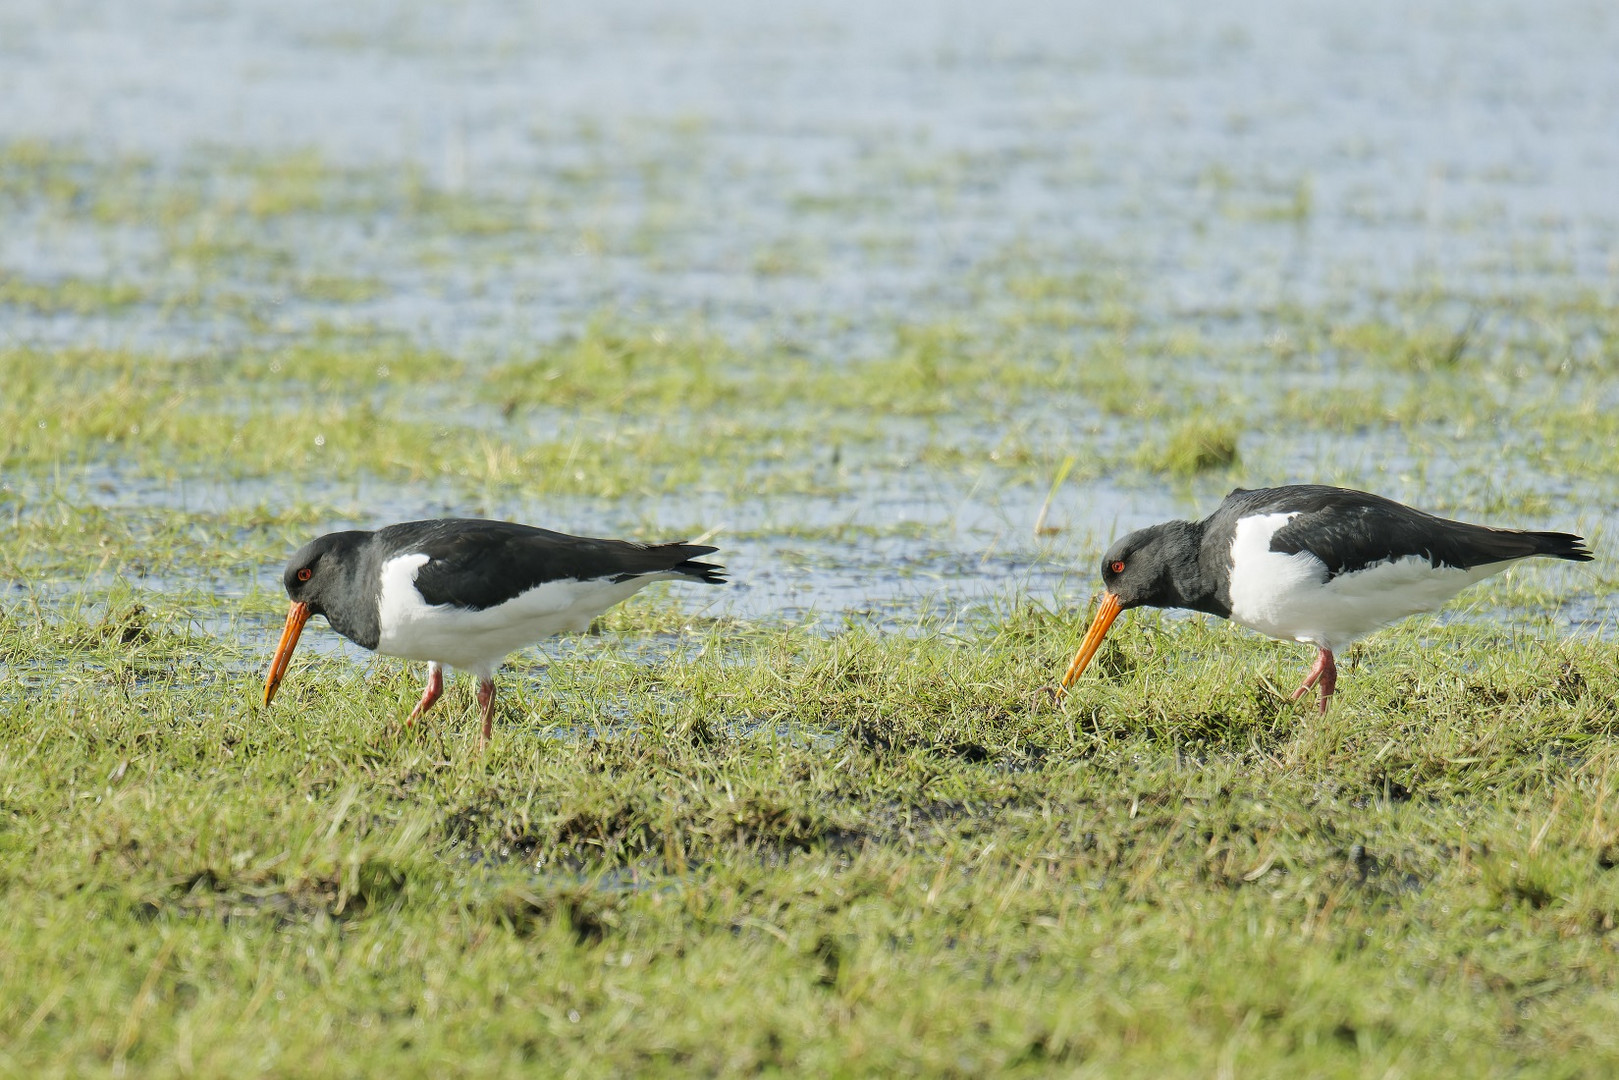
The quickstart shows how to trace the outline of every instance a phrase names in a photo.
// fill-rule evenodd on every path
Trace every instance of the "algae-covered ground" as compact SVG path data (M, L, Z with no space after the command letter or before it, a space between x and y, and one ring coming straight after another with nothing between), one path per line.
M359 13L312 4L0 14L0 91L26 106L0 119L0 1076L1044 1075L1249 1077L1606 1076L1619 1071L1619 225L1611 202L1614 21L1508 3L1415 19L1393 6L1163 21L1102 11L1059 27L1034 8L948 16L821 6L491 10L407 5L381 30ZM1476 521L1583 533L1596 561L1520 566L1353 649L1328 716L1287 700L1311 654L1202 616L1132 611L1066 700L1050 692L1085 628L1101 550L1130 527L1207 513L1233 485L1344 482ZM417 728L402 728L423 673L311 628L273 707L260 704L287 554L318 532L442 515L486 515L648 541L712 535L732 586L656 585L578 635L512 656L487 751L463 679Z

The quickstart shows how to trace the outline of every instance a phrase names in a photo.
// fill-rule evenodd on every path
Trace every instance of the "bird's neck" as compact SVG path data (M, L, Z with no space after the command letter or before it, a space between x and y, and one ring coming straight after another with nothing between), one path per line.
M1223 565L1218 559L1229 557L1229 552L1218 553L1212 560L1206 542L1204 522L1174 521L1165 523L1164 528L1174 542L1166 546L1178 554L1169 561L1166 588L1174 597L1171 606L1204 612L1229 618L1230 605L1222 596L1227 590L1220 569Z
M324 613L334 630L365 648L375 649L380 640L379 582L381 570L382 553L377 544L368 542L358 546L346 562L340 588L346 602L331 605Z

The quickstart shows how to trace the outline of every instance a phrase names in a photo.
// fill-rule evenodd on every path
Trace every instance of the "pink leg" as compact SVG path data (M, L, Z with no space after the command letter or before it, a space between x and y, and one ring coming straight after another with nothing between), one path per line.
M1327 713L1330 700L1336 689L1336 667L1333 655L1330 651L1324 651L1324 663L1319 682L1320 703L1319 708L1323 716Z
M1319 683L1320 710L1324 715L1327 711L1329 700L1335 691L1336 685L1336 669L1334 657L1330 650L1319 648L1317 661L1307 675L1303 683L1291 696L1292 701L1298 699Z
M441 665L435 662L430 662L428 669L428 680L422 697L409 716L406 721L406 727L410 726L432 706L442 694L443 688L443 679Z
M482 721L482 744L486 746L491 737L492 725L492 720L494 709L495 685L492 678L480 680L477 695Z

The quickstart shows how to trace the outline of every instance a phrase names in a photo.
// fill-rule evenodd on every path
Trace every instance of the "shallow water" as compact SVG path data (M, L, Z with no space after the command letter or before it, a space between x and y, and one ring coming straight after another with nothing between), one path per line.
M1107 4L681 4L425 5L172 2L138 6L20 2L0 14L0 144L32 138L82 148L89 176L113 168L130 190L196 193L253 182L220 166L243 159L333 176L353 197L245 226L198 211L174 226L144 215L5 212L0 272L48 282L69 276L139 282L148 298L199 288L198 304L140 303L80 313L6 307L3 340L53 346L100 344L195 354L296 337L323 323L397 333L484 364L573 330L603 310L638 323L696 320L732 341L793 341L827 364L888 349L896 321L990 324L1020 310L1006 283L1025 275L1122 277L1136 321L1254 350L1241 387L1259 401L1300 385L1326 396L1380 377L1264 355L1281 310L1383 311L1391 295L1438 284L1435 320L1459 327L1501 297L1619 291L1618 16L1604 3L1244 4L1216 15L1185 1L1134 11ZM409 486L372 478L153 481L110 467L6 483L127 508L228 509L300 498L331 506L331 528L453 513L513 517L584 534L717 529L737 587L690 601L709 615L894 624L1022 594L1081 603L1107 538L1160 518L1204 514L1234 482L1345 481L1451 512L1532 492L1541 502L1509 523L1614 534L1619 488L1497 453L1489 424L1464 435L1248 427L1240 441L1243 471L1172 483L1114 476L1069 481L1050 508L1058 534L1033 536L1045 484L849 457L832 493L750 498L715 484L701 491L608 500L481 498L453 480ZM1002 429L1028 424L1055 458L1133 443L1147 430L1069 401L1005 414ZM1572 571L1552 568L1562 626L1608 634L1619 620L1610 594ZM427 226L397 210L404 173L451 207ZM177 232L238 251L201 270L176 255ZM298 286L321 274L369 284L355 299L331 301ZM1233 370L1191 360L1183 378L1227 385ZM1050 337L1078 344L1106 332L1082 325ZM1614 395L1612 378L1573 387L1575 396ZM274 594L280 568L267 565L255 586ZM995 439L997 432L962 424L958 440ZM922 438L896 420L896 445Z
M529 200L543 220L477 298L404 289L373 314L457 341L550 335L602 304L685 313L693 307L748 331L788 316L856 321L919 303L950 304L960 271L1020 240L1043 260L1102 252L1144 261L1164 315L1338 298L1345 288L1400 288L1416 273L1495 285L1527 268L1501 265L1519 244L1544 249L1554 275L1612 282L1615 232L1611 179L1619 165L1613 131L1619 18L1603 3L1503 1L1425 6L1249 3L1215 17L1191 2L1132 12L1103 4L1010 3L990 11L968 4L677 4L652 15L635 3L407 6L293 4L8 4L0 88L10 102L0 136L82 141L97 152L140 158L157 174L196 166L195 152L316 150L331 162L382 170L411 164L443 187ZM7 266L59 272L140 255L140 244L114 230L33 247L26 231L8 231ZM394 238L320 221L321 244L306 256L407 278L419 268L388 265ZM757 274L753 255L777 243L807 249L808 273ZM1304 180L1311 190L1304 219L1280 213ZM651 226L652 249L620 252L618 240ZM902 248L897 258L872 257L884 239ZM442 279L483 272L452 261ZM600 233L605 251L579 242L584 229Z

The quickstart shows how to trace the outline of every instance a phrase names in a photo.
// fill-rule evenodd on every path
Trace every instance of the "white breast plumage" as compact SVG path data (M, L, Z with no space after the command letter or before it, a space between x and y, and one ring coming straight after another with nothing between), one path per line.
M1273 536L1297 515L1293 513L1274 513L1239 519L1233 540L1230 584L1231 620L1273 637L1310 643L1336 652L1361 637L1406 616L1438 608L1465 587L1505 568L1509 563L1491 563L1468 569L1434 565L1425 556L1409 556L1377 563L1329 578L1326 563L1306 550L1291 554L1270 550Z
M439 662L489 678L505 655L554 634L586 631L594 618L655 580L681 576L674 574L646 574L619 581L606 578L589 580L563 579L541 583L500 604L478 611L449 604L429 605L414 584L418 570L430 560L425 553L396 556L382 567L379 606L381 634L376 651L388 655Z

